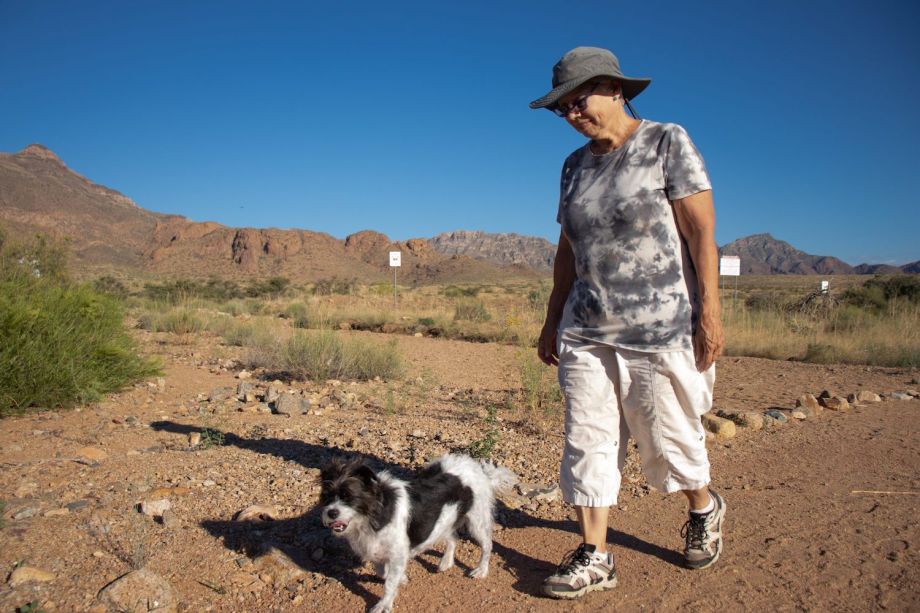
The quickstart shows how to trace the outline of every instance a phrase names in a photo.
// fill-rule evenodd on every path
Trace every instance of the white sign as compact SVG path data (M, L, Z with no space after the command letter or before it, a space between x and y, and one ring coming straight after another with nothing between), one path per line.
M725 276L740 276L740 256L721 256L720 263L719 274Z
M390 251L389 254L389 265L392 267L401 267L401 252L397 251Z
M829 288L829 281L823 280L821 282L821 292L823 293L827 293Z

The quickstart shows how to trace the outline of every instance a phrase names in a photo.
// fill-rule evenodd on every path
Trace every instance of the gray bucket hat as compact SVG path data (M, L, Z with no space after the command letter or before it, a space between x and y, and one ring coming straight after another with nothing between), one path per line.
M552 90L542 97L530 103L530 108L553 108L560 99L590 79L600 76L611 76L621 83L623 94L627 101L641 93L650 83L651 79L626 77L622 74L617 57L609 50L593 47L578 47L565 54L553 68Z

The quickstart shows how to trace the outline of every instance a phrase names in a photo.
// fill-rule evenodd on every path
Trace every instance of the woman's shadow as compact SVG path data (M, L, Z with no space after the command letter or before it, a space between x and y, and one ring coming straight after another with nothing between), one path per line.
M238 521L215 519L202 521L201 526L231 550L244 553L250 560L257 560L276 548L302 570L323 575L327 580L339 582L371 605L379 599L364 587L363 583L381 581L374 575L360 572L364 563L353 554L344 539L336 538L322 525L317 507L298 517L271 521ZM337 456L363 459L374 471L387 470L401 478L411 477L412 471L401 465L385 461L378 457L358 450L319 445L298 440L270 438L246 438L228 432L223 434L223 443L260 454L272 455L311 469L319 469ZM493 542L493 551L503 559L505 566L515 578L514 588L531 595L538 595L543 581L555 568L555 564ZM497 501L497 522L506 528L539 527L578 534L577 522L570 520L550 520L532 516L519 509L515 509ZM627 534L608 529L608 541L612 544L657 557L671 564L682 565L682 558L678 553ZM199 427L168 421L160 421L150 424L154 430L185 435L200 431ZM419 561L432 572L436 566L420 556Z

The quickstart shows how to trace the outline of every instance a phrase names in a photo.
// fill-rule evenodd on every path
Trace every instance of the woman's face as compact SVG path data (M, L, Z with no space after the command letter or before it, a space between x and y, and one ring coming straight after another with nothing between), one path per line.
M615 112L616 106L614 95L619 93L619 87L610 81L590 81L560 99L557 108L569 111L565 116L568 123L580 133L589 138L595 138L608 123Z

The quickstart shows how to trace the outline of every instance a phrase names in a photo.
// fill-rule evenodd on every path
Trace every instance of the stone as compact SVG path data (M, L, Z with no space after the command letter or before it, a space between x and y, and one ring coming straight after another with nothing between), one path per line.
M230 399L233 395L234 390L229 387L223 386L212 389L208 396L208 401L213 403L216 402L221 402Z
M310 407L309 400L301 397L290 394L282 394L275 402L274 409L277 414L291 416L303 414L307 412Z
M251 372L245 370L241 370L236 374L236 378L240 379L241 380L248 379L252 377L252 373L249 373Z
M829 390L824 390L819 394L818 399L825 399L833 397L837 395Z
M554 483L547 486L522 483L515 485L515 490L522 496L533 501L553 502L561 499L561 491L558 485Z
M157 500L147 500L140 503L140 512L148 516L156 518L162 517L163 513L171 508L171 502L167 499L159 499Z
M768 415L764 414L764 430L771 430L781 426L785 425L786 422L775 419Z
M42 515L45 517L55 517L69 515L70 511L66 506L61 508L53 509L47 511Z
M242 510L236 514L233 521L250 521L261 522L277 520L280 516L280 512L277 506L271 505L252 505Z
M712 433L714 436L715 440L724 440L732 438L736 436L737 430L734 422L730 420L719 417L710 413L705 413L701 418L702 424L705 430Z
M188 435L189 447L193 448L198 446L201 441L201 432L190 432Z
M13 570L9 578L8 583L11 587L17 587L26 583L33 582L45 583L46 582L54 581L56 577L53 573L29 566L21 566Z
M889 397L893 400L910 400L914 397L904 392L890 392Z
M763 428L763 417L761 413L752 411L745 411L718 409L715 412L718 417L732 421L738 426L754 430L759 430Z
M237 386L236 393L237 398L246 402L247 396L254 396L254 387L251 382L245 381L241 381Z
M423 430L419 429L415 429L408 435L412 438L423 439L426 437L426 433Z
M192 492L191 488L179 486L174 487L161 487L150 490L149 495L150 499L159 499L168 498L171 496L183 496Z
M165 391L166 387L166 381L164 377L158 377L156 381L156 387L157 391L161 393Z
M169 583L165 579L146 569L141 569L127 573L106 586L99 592L98 598L101 603L116 611L155 611L159 613L176 613L178 606L178 595Z
M421 332L416 332L412 335L417 338L423 337L423 333Z
M905 393L913 397L914 398L920 398L920 391L919 391L912 389L908 389L904 391L906 392Z
M805 420L808 416L803 411L797 410L793 410L795 411L792 411L791 415L794 419L801 420Z
M850 411L851 408L847 400L839 396L834 396L827 398L822 398L820 401L823 407L829 410L844 412Z
M106 452L101 449L94 447L84 447L76 451L76 457L92 462L100 462L105 460L108 456Z
M279 398L283 391L283 387L280 381L273 381L268 387L264 396L264 401L267 403L273 403Z
M177 515L171 510L167 509L161 516L161 520L164 526L170 529L175 529L181 527L181 522Z
M33 517L38 513L38 509L32 507L28 507L18 511L12 515L12 520L20 520L27 519Z
M38 484L34 482L27 482L19 485L15 491L13 495L17 498L28 498L35 494L38 488Z
M809 414L809 410L814 416L822 412L823 408L817 399L811 394L805 394L796 399L796 407L802 409L804 413Z
M71 512L80 510L85 508L89 506L90 502L87 500L77 500L65 505L67 509L71 511Z
M769 417L777 422L785 424L788 420L788 417L781 411L777 409L771 409L764 413L765 417Z

